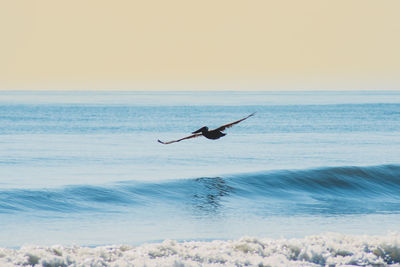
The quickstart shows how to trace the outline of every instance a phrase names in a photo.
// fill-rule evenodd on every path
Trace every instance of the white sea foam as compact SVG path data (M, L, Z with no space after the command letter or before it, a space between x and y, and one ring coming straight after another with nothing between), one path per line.
M333 266L400 266L400 233L392 233L385 236L360 236L330 233L322 235L310 236L301 239L268 239L245 237L238 240L227 241L217 240L209 242L192 241L188 242L178 242L170 240L154 244L146 244L136 247L124 245L105 246L92 248L76 246L71 247L55 246L47 247L25 246L18 249L0 248L0 266L24 266L28 265L49 267L64 266L195 266Z

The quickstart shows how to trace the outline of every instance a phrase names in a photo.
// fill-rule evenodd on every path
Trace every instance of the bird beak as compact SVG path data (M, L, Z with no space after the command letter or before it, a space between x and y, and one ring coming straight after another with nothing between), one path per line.
M200 133L204 127L201 128L196 131L192 132L192 134Z

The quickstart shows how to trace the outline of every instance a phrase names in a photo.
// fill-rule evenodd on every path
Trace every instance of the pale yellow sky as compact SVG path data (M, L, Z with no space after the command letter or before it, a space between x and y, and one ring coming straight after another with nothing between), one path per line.
M116 90L169 89L297 90L332 89L342 90L353 89L400 89L400 0L276 0L272 1L264 0L163 1L103 0L0 0L0 89L112 89Z

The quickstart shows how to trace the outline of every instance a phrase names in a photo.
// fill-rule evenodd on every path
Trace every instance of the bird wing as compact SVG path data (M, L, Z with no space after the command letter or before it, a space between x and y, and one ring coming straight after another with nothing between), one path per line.
M229 128L238 123L244 120L245 120L250 117L254 115L255 113L255 112L251 114L246 117L231 123L226 124L219 127L213 130L222 131L223 131L227 128Z
M175 142L179 142L183 140L189 139L197 137L202 136L202 133L196 133L198 134L194 134L180 139L166 142L164 142L160 140L158 140L159 143L164 144L170 144Z

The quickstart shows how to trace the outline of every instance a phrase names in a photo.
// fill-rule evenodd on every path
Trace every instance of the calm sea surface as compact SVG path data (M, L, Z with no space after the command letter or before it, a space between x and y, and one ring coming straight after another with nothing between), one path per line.
M302 237L306 235L333 232L356 234L386 234L400 229L400 92L12 92L0 91L0 246L18 247L24 244L50 245L55 244L100 245L125 243L138 244L166 239L189 240L233 239L246 235L261 237ZM242 118L253 112L257 114L227 130L227 135L216 141L198 138L167 145L157 144L157 139L167 141L184 137L203 126L216 127Z

